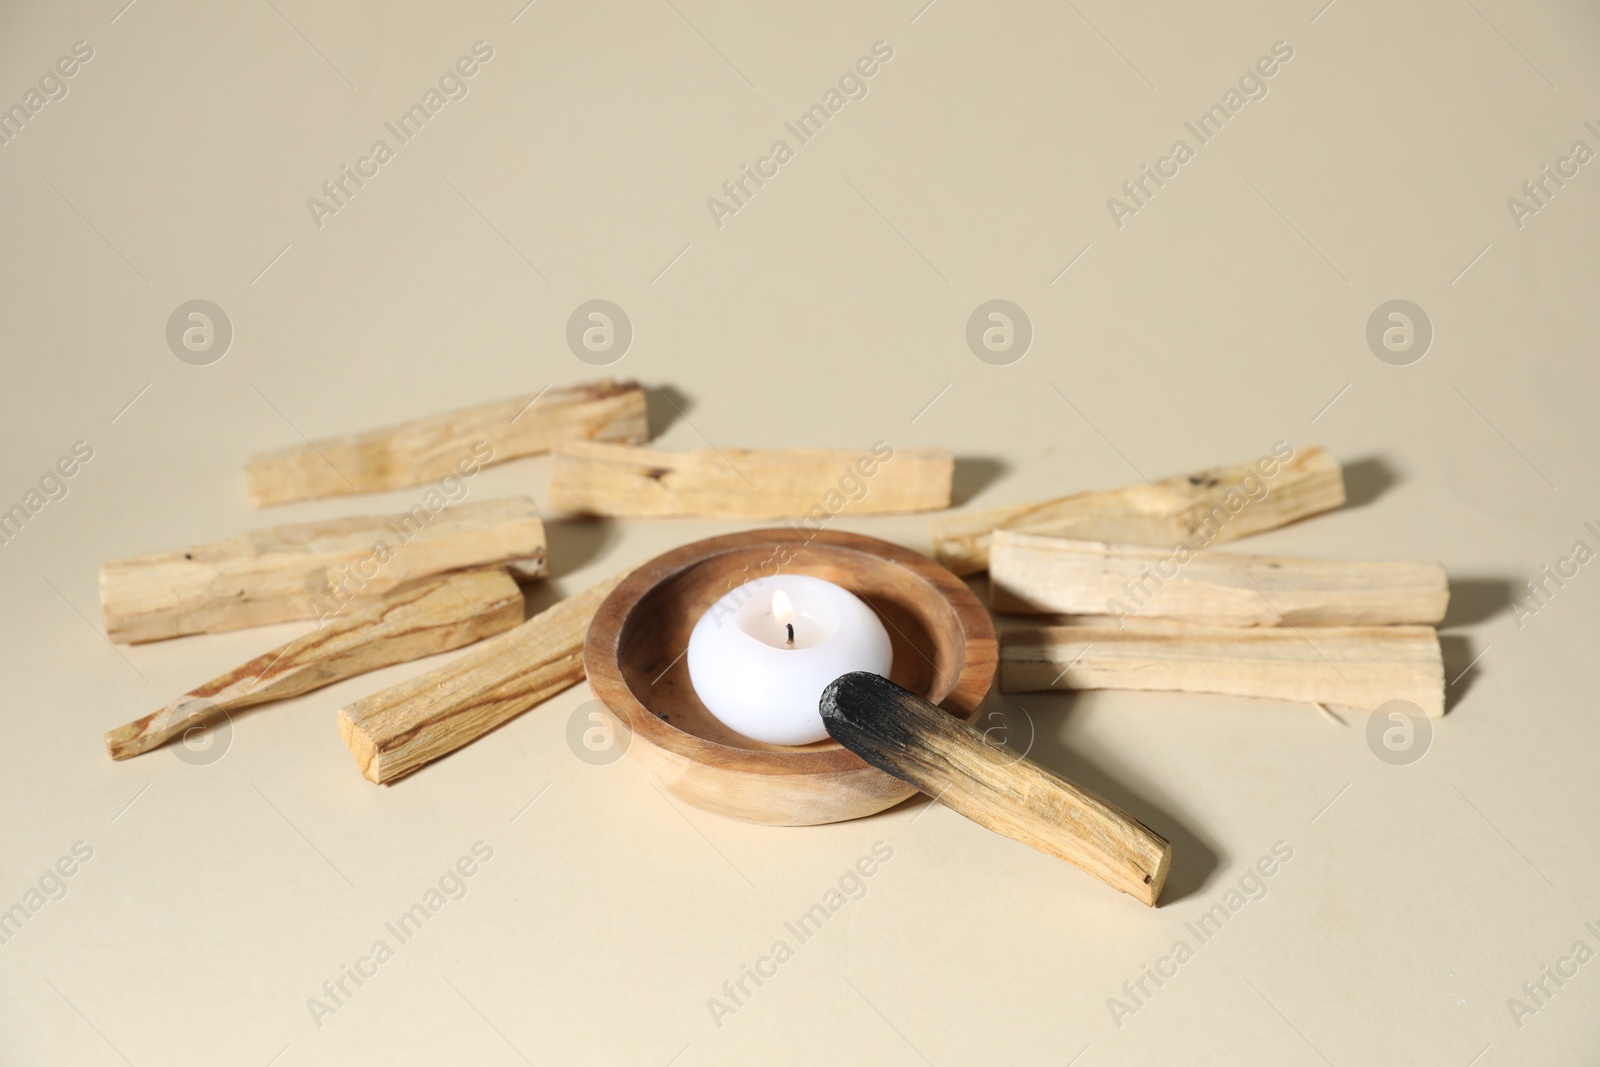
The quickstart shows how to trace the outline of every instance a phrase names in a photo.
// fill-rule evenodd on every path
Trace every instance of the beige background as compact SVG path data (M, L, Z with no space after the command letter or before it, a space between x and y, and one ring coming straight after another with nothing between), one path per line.
M1600 924L1594 563L1520 628L1509 606L1515 588L1594 533L1597 169L1590 164L1519 230L1504 202L1600 121L1593 6L1476 0L1202 5L895 3L748 6L713 0L395 5L110 3L7 5L0 17L0 103L14 103L79 39L95 56L0 154L0 303L5 349L0 502L9 508L79 439L95 458L0 554L7 743L0 758L0 908L16 903L79 840L94 855L0 952L0 1060L9 1063L1017 1063L1239 1062L1442 1065L1589 1062L1600 1043L1600 963L1590 962L1519 1028L1506 1001ZM1458 583L1447 651L1453 705L1420 763L1393 768L1368 750L1361 716L1220 698L1111 693L998 702L1035 757L1124 803L1176 844L1169 901L1152 913L1064 865L918 801L865 821L812 829L755 828L672 805L631 762L586 766L564 740L582 686L392 789L362 781L334 728L336 707L429 666L407 664L237 718L223 759L193 766L167 750L114 766L99 734L299 631L296 625L113 650L98 627L97 563L283 521L410 506L414 492L252 511L240 469L252 451L597 375L564 346L567 315L595 296L625 307L637 337L615 372L670 390L685 415L656 403L663 447L944 445L963 457L962 501L1008 503L1255 457L1277 440L1325 444L1351 467L1351 507L1248 542L1251 551L1443 560ZM429 126L319 231L304 203L480 39L495 55ZM1119 230L1105 202L1281 39L1295 55L1222 133ZM854 902L719 1029L705 1005L879 839L895 853ZM895 58L720 231L704 204L881 39ZM552 523L553 596L728 522ZM335 1015L315 1025L306 1003L480 839L494 858ZM1117 1025L1107 1005L1279 840L1294 858L1140 1010ZM1437 331L1426 359L1395 368L1367 350L1366 318L1393 297L1420 303ZM963 340L968 314L996 296L1024 307L1037 336L1014 366L980 363ZM236 336L220 363L191 367L167 350L167 316L195 297L224 307ZM535 458L483 473L472 494L545 493L547 463ZM839 521L926 551L926 516Z

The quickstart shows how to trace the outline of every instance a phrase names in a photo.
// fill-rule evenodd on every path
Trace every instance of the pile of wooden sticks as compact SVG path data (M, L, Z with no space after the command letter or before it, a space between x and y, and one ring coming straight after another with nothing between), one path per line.
M994 611L1065 616L1058 624L1003 631L1001 688L1118 688L1198 690L1368 708L1391 699L1408 699L1434 715L1443 711L1442 669L1434 631L1448 598L1443 570L1436 564L1338 563L1222 554L1203 546L1292 522L1343 503L1342 470L1321 448L1035 504L956 514L934 523L935 554L958 575L989 570ZM582 644L593 612L626 570L525 620L521 585L548 574L546 529L530 497L451 503L432 491L411 511L276 526L205 544L110 561L100 568L100 591L107 635L131 643L314 618L318 628L195 688L156 712L107 732L106 745L115 760L136 756L236 709L305 692L363 672L482 642L445 666L339 709L339 730L367 779L390 783L583 679ZM558 389L260 455L247 463L246 482L257 506L416 486L534 454L552 452L550 506L570 514L628 516L701 515L748 520L839 513L840 485L870 469L870 489L842 506L852 516L949 508L955 459L942 449L891 450L888 457L825 449L665 451L641 447L648 437L645 391L633 381L602 381Z
M1247 463L1105 492L1083 493L1053 501L955 515L935 523L935 548L942 562L963 575L988 569L992 610L998 613L1058 617L1049 624L1001 628L1000 687L1007 692L1059 689L1175 690L1288 700L1369 710L1393 700L1406 701L1434 717L1444 713L1444 676L1437 626L1449 602L1446 573L1438 562L1337 561L1214 552L1208 547L1338 507L1345 499L1341 467L1319 447L1295 453L1280 442L1273 453Z

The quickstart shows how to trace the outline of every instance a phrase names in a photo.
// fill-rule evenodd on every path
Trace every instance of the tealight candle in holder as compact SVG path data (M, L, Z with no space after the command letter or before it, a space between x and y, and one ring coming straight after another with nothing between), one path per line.
M806 745L829 737L818 709L822 689L839 676L860 670L888 677L892 661L891 640L876 613L855 595L832 582L802 574L782 574L745 583L716 602L698 621L690 636L686 662L693 688L706 708L723 724L754 740L781 745Z

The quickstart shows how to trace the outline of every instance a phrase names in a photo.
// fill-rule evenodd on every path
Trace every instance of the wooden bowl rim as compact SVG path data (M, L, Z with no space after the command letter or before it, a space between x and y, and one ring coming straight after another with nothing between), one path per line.
M940 707L970 722L992 686L998 665L998 644L992 616L963 580L933 560L903 546L866 535L840 531L807 531L776 527L713 536L674 548L642 564L612 590L595 614L585 639L584 664L590 685L602 702L621 718L638 739L690 761L727 770L776 775L835 775L868 769L870 765L832 739L789 751L756 750L726 745L682 730L656 715L637 698L622 672L617 652L623 628L636 605L657 586L709 558L734 551L785 544L870 555L904 567L928 584L930 596L939 595L953 615L963 637L962 665L948 694L938 702Z

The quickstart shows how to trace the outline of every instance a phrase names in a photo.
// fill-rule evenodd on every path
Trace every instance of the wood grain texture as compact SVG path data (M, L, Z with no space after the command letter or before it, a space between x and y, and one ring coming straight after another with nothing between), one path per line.
M474 740L583 679L583 643L592 616L625 573L606 580L560 602L437 669L341 708L338 715L339 731L366 779L378 784L389 783Z
M992 534L989 562L991 608L1000 613L1130 616L1134 615L1224 626L1437 624L1443 619L1450 595L1444 566L1434 562L1339 561L1202 551L1175 555L1172 549L1038 536L999 529Z
M561 442L554 448L551 472L551 505L554 510L579 514L640 517L703 516L757 519L814 516L822 520L841 510L853 515L911 512L949 507L954 465L952 453L941 449L897 449L886 459L869 452L819 449L749 450L731 449L676 452L585 442Z
M1270 529L1340 506L1345 499L1341 466L1319 446L1307 446L1282 463L1272 457L1105 491L1091 491L1035 503L964 512L933 520L935 558L959 575L982 572L987 566L991 531L1000 528L1041 535L1169 547L1182 540L1195 549Z
M1139 821L1098 796L1068 782L1013 749L988 742L983 733L882 677L857 671L834 680L823 692L819 709L830 736L863 759L989 829L1072 864L1147 905L1156 905L1172 862L1170 843Z
M522 622L523 598L518 585L504 569L488 569L427 579L388 594L375 604L343 614L321 628L285 644L195 688L158 711L107 732L104 739L112 759L123 760L152 749L219 714L298 695L362 673L457 648L515 627Z
M1114 626L1053 626L1007 630L1001 635L1000 690L1011 693L1053 689L1112 689L1202 692L1316 703L1371 710L1390 700L1408 700L1433 717L1444 712L1444 676L1437 632L1426 626L1287 628L1145 627L1118 629Z
M437 574L489 566L505 566L521 579L542 576L546 569L546 536L535 503L529 497L509 497L431 510L422 505L398 515L360 516L272 527L177 551L151 553L107 562L100 568L99 587L107 636L117 642L143 642L196 633L224 631L308 618L331 618L406 584Z
M548 451L554 441L574 439L641 443L649 438L645 395L637 382L605 380L558 388L417 419L355 434L327 438L252 456L246 463L246 481L255 506L413 486L462 471L457 465L475 460L485 466ZM479 442L488 442L489 456L483 456Z
M971 590L947 570L909 549L863 535L778 528L728 534L681 546L645 563L612 592L595 617L584 648L590 686L632 737L626 758L641 764L671 795L691 805L745 821L774 825L812 825L872 815L913 796L913 788L869 765L831 739L796 747L771 745L739 735L711 715L694 691L683 654L696 621L730 590L764 573L805 574L837 583L858 596L878 614L891 638L893 680L963 720L975 716L993 681L997 650L992 620Z

